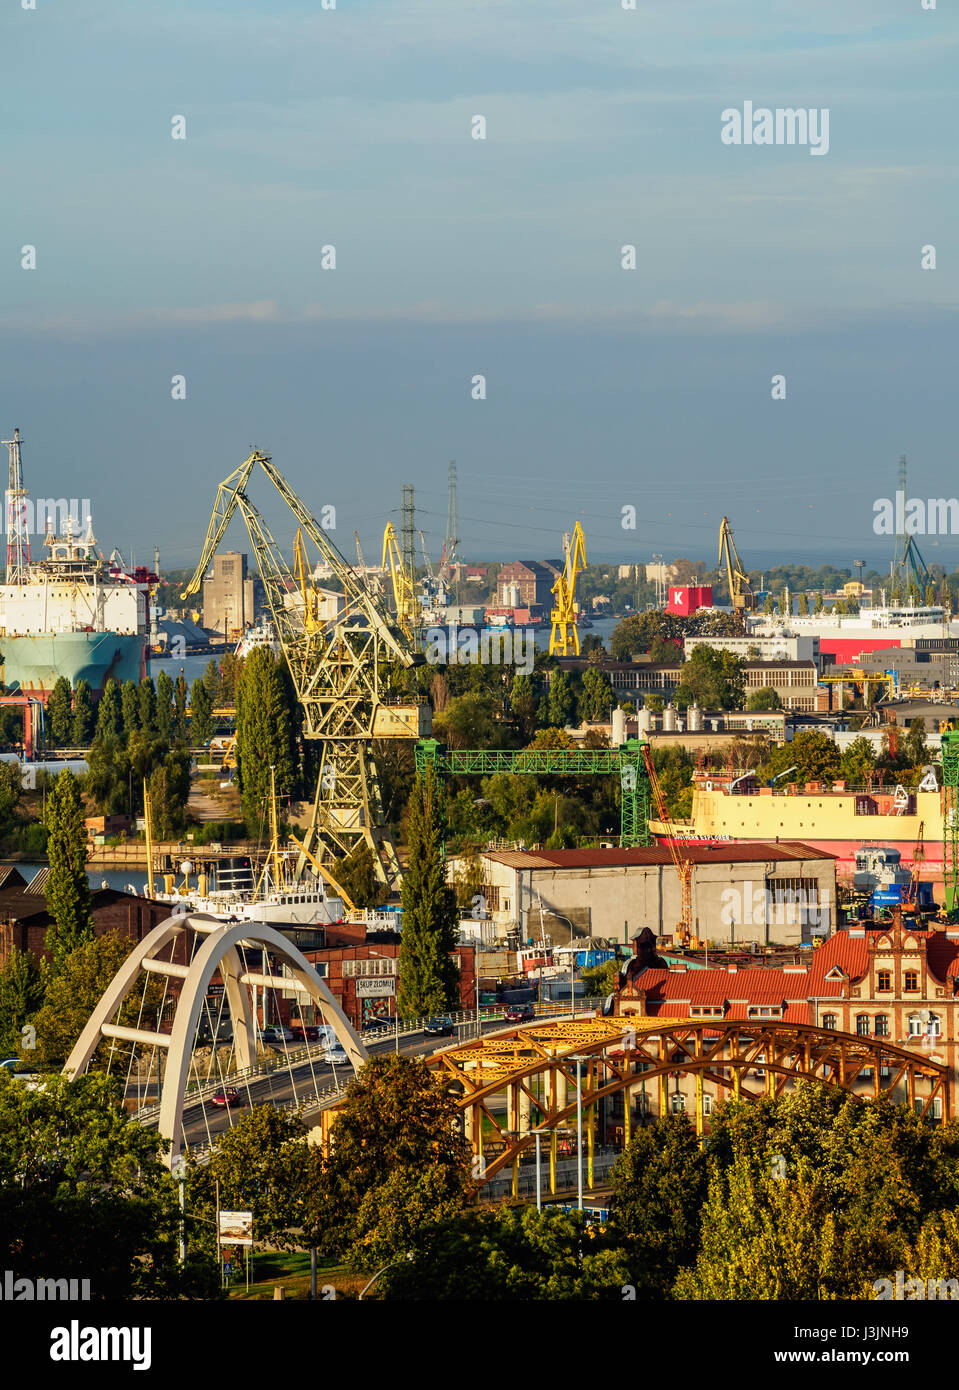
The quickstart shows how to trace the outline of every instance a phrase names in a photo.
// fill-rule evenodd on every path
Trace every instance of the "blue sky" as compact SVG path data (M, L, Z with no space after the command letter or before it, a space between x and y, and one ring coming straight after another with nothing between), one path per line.
M458 461L463 552L477 558L557 554L561 532L581 516L593 555L645 561L653 552L713 559L720 515L730 515L745 560L889 558L871 531L872 500L892 493L899 454L907 453L916 494L955 496L957 22L945 1L925 12L917 0L671 0L624 11L616 0L466 0L463 4L340 0L332 12L312 4L42 0L29 12L8 1L0 15L4 254L0 258L0 423L22 428L28 483L36 493L91 496L100 541L144 554L156 543L171 566L196 559L217 482L256 445L267 448L312 506L337 506L337 542L350 553L354 526L371 552L406 480L415 483L424 531L437 554L445 525L447 461ZM830 152L722 145L720 112L743 104L830 109ZM927 560L959 563L959 537L924 545ZM281 539L290 527L263 487L255 496ZM637 505L638 531L621 531L621 506ZM637 271L620 270L622 244L637 246ZM37 270L20 270L21 245L37 246ZM187 400L170 400L172 374L187 376ZM770 378L786 374L787 400L770 400ZM935 244L937 270L920 270L920 247ZM473 374L487 376L487 400L470 399ZM322 245L336 245L337 270L320 269ZM186 116L187 140L170 140L172 116ZM469 138L473 115L486 116L487 140Z

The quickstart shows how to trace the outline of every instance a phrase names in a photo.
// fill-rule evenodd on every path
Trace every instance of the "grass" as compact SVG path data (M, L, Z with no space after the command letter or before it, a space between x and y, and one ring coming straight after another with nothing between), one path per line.
M310 1257L308 1252L260 1252L253 1255L249 1292L245 1285L245 1271L241 1268L239 1281L233 1283L226 1292L229 1299L238 1301L259 1300L273 1300L275 1287L282 1287L286 1299L302 1301L310 1300ZM323 1288L333 1286L337 1297L355 1297L367 1281L367 1277L355 1274L333 1261L317 1260L317 1299L323 1299Z

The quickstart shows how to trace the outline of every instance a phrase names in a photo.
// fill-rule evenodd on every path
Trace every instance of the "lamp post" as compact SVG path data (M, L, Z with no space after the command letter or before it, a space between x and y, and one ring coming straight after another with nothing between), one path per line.
M548 911L554 916L567 923L570 928L570 951L571 955L570 978L570 1016L574 1016L575 1011L574 1004L575 954L573 947L573 934L576 928L569 918L549 907ZM542 906L542 897L536 890L531 888L531 890L536 896Z

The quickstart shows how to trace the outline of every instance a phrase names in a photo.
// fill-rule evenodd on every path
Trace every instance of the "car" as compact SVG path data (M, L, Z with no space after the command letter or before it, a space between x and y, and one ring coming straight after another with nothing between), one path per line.
M20 1064L20 1058L16 1057L9 1057L4 1059L0 1060L0 1069L5 1069L11 1071L15 1071Z
M452 1036L455 1031L455 1025L448 1015L435 1016L427 1020L423 1029L424 1035L432 1037L441 1037Z
M227 1087L219 1090L211 1096L210 1101L212 1105L223 1108L242 1106L244 1102L237 1087Z
M503 1017L506 1022L519 1023L534 1020L536 1016L534 1005L530 1003L520 1003L505 1006Z
M264 1043L278 1043L295 1041L295 1036L291 1029L283 1025L268 1025L262 1029L262 1039Z
M293 1037L295 1041L299 1042L303 1041L312 1042L318 1041L320 1037L320 1033L319 1028L315 1025L303 1025L297 1024L292 1026Z

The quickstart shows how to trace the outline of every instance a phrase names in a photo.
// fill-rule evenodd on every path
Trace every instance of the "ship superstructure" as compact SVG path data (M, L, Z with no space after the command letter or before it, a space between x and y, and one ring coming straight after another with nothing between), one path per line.
M155 577L146 570L126 571L116 551L108 562L99 554L90 516L82 532L78 518L67 515L57 535L54 519L47 515L42 558L31 559L19 435L17 430L9 444L10 468L6 510L8 534L5 582L0 587L0 671L5 687L46 698L61 675L74 687L81 678L88 682L94 695L101 692L108 677L138 681L146 674L146 652L149 629L149 593Z

